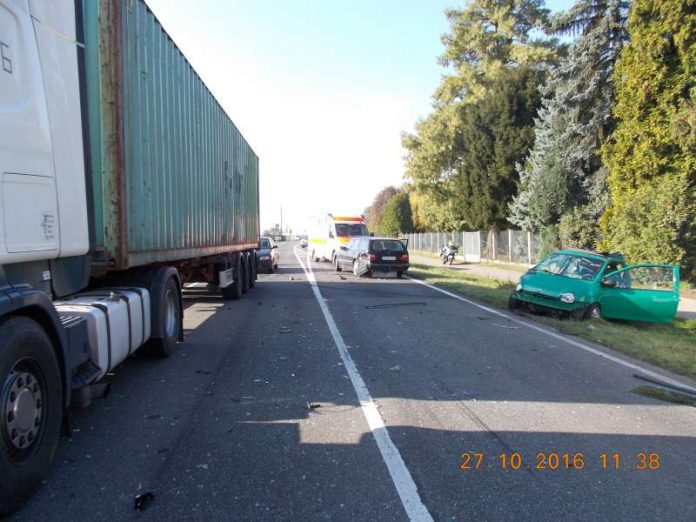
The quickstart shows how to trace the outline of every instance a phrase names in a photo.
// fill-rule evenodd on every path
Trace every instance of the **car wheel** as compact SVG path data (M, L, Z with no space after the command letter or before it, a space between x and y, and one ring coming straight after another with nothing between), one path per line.
M10 513L20 508L48 472L55 453L60 431L63 406L63 397L60 368L51 342L42 327L31 318L15 316L0 321L0 444L0 515Z
M338 260L338 256L334 256L334 267L336 272L341 272L342 270L342 268Z
M522 304L520 300L515 297L514 295L510 295L508 301L508 309L511 310L516 310L520 308L521 308Z
M596 320L600 319L601 315L601 309L599 303L593 303L585 308L584 313L582 318L585 320Z
M399 279L401 279L403 276L403 272L401 271L397 271L396 273L396 277Z

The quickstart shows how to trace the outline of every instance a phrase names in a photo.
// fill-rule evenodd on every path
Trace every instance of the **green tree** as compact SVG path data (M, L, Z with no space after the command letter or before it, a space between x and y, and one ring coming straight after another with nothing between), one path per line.
M515 165L522 160L533 143L534 133L534 117L540 103L538 86L543 79L543 72L529 67L520 67L502 74L491 86L488 95L479 101L463 108L462 123L456 146L460 153L455 163L455 171L451 177L451 190L458 221L463 224L463 228L480 229L505 226L508 214L508 206L516 190L518 177Z
M387 186L379 192L370 206L365 209L364 214L368 230L375 232L381 233L379 226L383 212L389 200L398 193L398 189L392 186Z
M540 38L532 38L533 30L540 29L547 23L549 11L543 7L543 0L472 0L462 9L450 9L445 12L451 28L451 33L441 37L446 49L439 59L442 65L453 69L455 73L446 75L435 96L439 104L447 104L455 101L474 102L484 97L491 83L507 70L517 67L555 61L556 55L555 42Z
M603 148L603 158L609 170L608 181L612 201L601 220L605 247L623 252L632 261L680 262L686 274L696 278L696 148L693 110L696 99L696 0L635 0L629 15L628 27L630 42L623 50L614 75L617 102L614 112L617 122L616 130Z
M413 232L413 223L412 212L408 194L404 192L399 192L390 199L384 210L380 224L380 232L385 235L397 237L401 234Z
M445 49L439 61L448 70L433 97L433 111L428 117L416 123L416 133L402 135L402 143L407 152L405 177L419 197L419 216L427 216L427 223L438 224L438 229L452 230L465 226L454 203L460 202L450 181L465 151L461 150L461 135L467 106L483 100L495 82L512 70L529 67L543 68L557 59L556 41L530 37L534 30L542 28L547 21L548 11L543 8L543 0L471 0L462 10L447 10L446 15L450 23L450 33L442 37Z
M577 0L571 9L552 18L550 31L563 34L579 34L568 53L552 71L549 80L541 89L544 100L536 125L534 146L526 160L520 167L520 185L518 194L511 205L510 221L526 229L535 231L563 222L558 229L564 242L570 246L595 247L598 234L599 219L608 201L605 179L607 175L600 156L600 147L616 125L612 113L614 103L613 72L621 50L627 39L626 16L629 2L625 0ZM573 216L562 220L564 215Z

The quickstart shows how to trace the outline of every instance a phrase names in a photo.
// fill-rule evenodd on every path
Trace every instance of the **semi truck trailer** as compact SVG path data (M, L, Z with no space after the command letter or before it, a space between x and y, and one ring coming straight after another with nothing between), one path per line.
M68 432L70 406L83 405L104 392L106 374L141 347L159 356L170 356L183 338L182 286L190 282L205 282L221 291L223 299L237 299L256 283L256 250L259 240L259 159L143 0L0 0L0 514L18 509L49 471L61 432Z

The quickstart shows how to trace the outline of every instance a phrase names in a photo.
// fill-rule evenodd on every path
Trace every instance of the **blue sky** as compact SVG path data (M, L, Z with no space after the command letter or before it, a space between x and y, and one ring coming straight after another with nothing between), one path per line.
M444 71L436 62L442 48L439 37L449 30L443 10L463 4L449 0L200 0L193 2L173 2L169 0L145 0L259 155L261 168L261 219L262 229L279 222L281 205L285 222L298 232L304 228L307 216L331 212L360 213L384 186L402 184L404 150L399 146L402 131L411 131L416 120L430 112L430 98ZM548 0L547 5L551 10L567 9L574 0Z

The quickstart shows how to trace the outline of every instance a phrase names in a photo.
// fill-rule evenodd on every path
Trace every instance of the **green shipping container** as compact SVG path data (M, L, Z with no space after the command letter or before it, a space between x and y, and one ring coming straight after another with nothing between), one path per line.
M82 0L91 174L92 239L96 262L118 269L160 262L171 262L255 248L259 239L259 197L258 158L218 102L146 5L142 0Z

